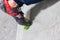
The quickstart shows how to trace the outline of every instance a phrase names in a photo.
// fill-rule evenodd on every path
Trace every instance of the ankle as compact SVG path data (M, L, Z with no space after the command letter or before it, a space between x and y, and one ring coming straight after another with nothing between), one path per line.
M8 2L11 7L17 7L18 4L13 0L9 0Z

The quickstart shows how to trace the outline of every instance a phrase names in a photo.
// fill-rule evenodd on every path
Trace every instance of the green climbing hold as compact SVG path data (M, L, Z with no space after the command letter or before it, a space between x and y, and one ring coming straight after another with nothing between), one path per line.
M24 29L27 30L28 30L30 26L26 25L24 25Z

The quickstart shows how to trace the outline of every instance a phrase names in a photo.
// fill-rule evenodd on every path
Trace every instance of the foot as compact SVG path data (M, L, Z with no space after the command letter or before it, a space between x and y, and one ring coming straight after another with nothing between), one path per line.
M14 17L15 19L18 23L18 24L30 26L32 23L30 20L26 21L26 19L25 19L22 12L21 11L22 14L19 14L23 16L21 17Z

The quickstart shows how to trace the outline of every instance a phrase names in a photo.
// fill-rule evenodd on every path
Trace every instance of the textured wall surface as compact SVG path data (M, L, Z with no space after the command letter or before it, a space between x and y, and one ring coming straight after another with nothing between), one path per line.
M17 24L13 18L7 14L6 14L2 11L0 9L0 40L16 40L16 34Z
M26 6L26 4L23 8L23 9L25 13L29 10L32 10L30 11L31 13L31 17L33 21L33 23L29 30L25 31L25 29L24 31L21 25L18 25L18 29L16 30L18 30L17 35L17 40L60 40L60 1L56 0L51 0L47 1L48 0L41 2L42 3L35 5L37 6L32 7L32 9L29 8L32 6ZM21 27L20 28L20 26L21 26Z

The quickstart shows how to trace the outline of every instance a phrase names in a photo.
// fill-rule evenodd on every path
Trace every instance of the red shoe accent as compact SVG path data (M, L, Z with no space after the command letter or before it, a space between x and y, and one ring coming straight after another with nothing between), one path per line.
M4 5L6 9L7 14L11 15L12 16L16 16L20 13L14 12L13 12L10 10L14 7L12 7L8 4L8 0L4 0Z

